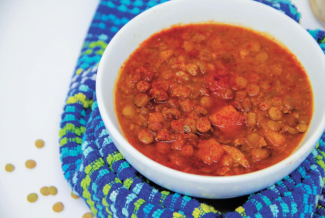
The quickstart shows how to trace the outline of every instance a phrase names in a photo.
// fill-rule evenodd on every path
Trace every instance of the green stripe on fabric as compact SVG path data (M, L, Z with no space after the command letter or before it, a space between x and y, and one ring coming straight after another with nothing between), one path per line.
M129 178L125 180L123 184L124 187L128 189L130 189L130 188L133 183L134 179L133 178Z
M97 171L100 167L105 166L105 164L102 158L98 158L100 159L97 159L87 166L85 168L85 172L86 174L90 174L94 171Z
M87 99L85 95L83 93L79 93L77 94L73 95L75 96L70 96L67 101L66 103L69 104L71 104L79 102L83 105L84 108L90 108L92 106L93 102L93 100L91 100Z
M83 134L86 130L87 129L83 126L79 127L75 127L75 125L71 123L67 123L61 130L60 128L59 135L61 137L62 137L68 133L66 132L71 132L77 134L75 135L81 136L81 134Z
M60 140L60 145L63 146L67 144L69 142L74 142L78 144L81 144L82 143L82 139L78 137L74 138L65 138L67 137L63 138Z

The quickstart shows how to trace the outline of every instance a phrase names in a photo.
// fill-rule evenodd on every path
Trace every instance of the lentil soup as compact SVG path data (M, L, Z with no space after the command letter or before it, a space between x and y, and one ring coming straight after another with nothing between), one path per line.
M306 73L301 65L292 53L269 37L245 28L222 24L191 24L193 25L176 26L153 35L141 44L130 56L121 68L115 87L115 109L122 132L131 145L148 157L161 164L180 171L199 175L222 176L238 175L256 171L273 165L288 157L299 145L307 131L313 112L313 102L312 89Z

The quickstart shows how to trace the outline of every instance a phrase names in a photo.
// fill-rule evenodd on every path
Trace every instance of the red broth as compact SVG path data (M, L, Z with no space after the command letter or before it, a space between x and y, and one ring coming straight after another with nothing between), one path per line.
M311 86L305 71L292 53L269 37L245 28L220 24L195 24L173 27L155 34L142 43L122 66L115 88L115 108L120 126L124 135L131 145L148 157L165 166L188 173L215 176L226 176L243 174L256 171L273 165L289 156L297 147L307 131L313 112L313 99Z

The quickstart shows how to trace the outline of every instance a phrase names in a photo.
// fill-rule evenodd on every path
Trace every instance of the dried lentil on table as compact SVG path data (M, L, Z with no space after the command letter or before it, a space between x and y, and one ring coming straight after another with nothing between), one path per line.
M27 196L27 201L31 203L33 203L38 199L38 195L36 193L32 193Z
M36 162L33 160L28 160L25 162L25 166L29 169L33 169L36 165Z
M72 192L71 193L71 197L74 199L78 199L79 197L80 196L76 195Z
M93 214L89 212L87 213L86 213L81 217L84 218L93 218Z
M8 172L12 172L15 168L13 164L6 164L5 166L5 170Z
M54 212L58 212L57 213L62 211L64 207L64 205L60 202L58 202L54 204L52 208Z
M45 186L40 189L40 193L44 196L48 196L50 194L49 191L48 187L46 186Z
M58 194L56 193L58 192L56 187L52 186L51 186L48 188L49 194L54 195Z
M39 139L35 141L35 146L38 148L43 148L45 143L44 142L43 140Z

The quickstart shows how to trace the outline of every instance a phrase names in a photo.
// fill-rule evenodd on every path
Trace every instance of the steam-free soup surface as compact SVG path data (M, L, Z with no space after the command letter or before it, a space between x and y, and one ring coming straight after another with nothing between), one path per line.
M226 176L243 174L256 171L275 164L289 156L297 147L303 138L311 120L313 110L312 89L305 71L292 53L270 38L245 28L218 24L198 24L196 25L176 26L153 35L139 46L121 68L115 91L115 107L120 126L128 142L146 156L163 165L181 171L194 174L217 176Z

